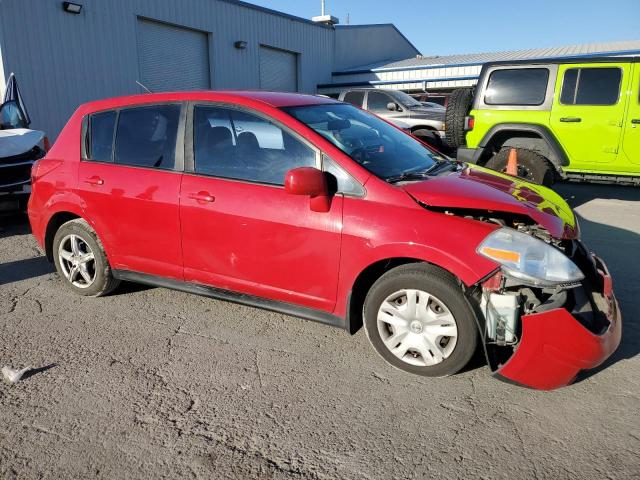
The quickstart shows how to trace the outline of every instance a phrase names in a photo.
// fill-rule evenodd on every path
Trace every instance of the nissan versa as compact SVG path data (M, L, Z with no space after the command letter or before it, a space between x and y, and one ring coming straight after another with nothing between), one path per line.
M262 92L189 92L124 97L85 104L74 113L51 150L33 168L33 190L28 209L33 232L66 285L76 293L89 296L107 295L123 280L167 287L277 311L355 331L363 324L374 349L392 366L419 375L442 376L456 373L466 365L478 347L482 348L496 377L533 388L553 389L570 383L581 370L596 367L618 347L621 334L621 316L606 265L582 244L576 216L554 191L501 173L449 160L385 121L354 106L319 96Z

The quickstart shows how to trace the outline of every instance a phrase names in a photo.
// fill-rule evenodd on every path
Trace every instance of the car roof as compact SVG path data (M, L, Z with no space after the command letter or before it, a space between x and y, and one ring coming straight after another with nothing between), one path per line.
M217 91L208 90L206 91L197 91L154 93L115 97L86 103L81 106L80 110L87 112L145 104L185 101L194 101L236 103L257 102L276 108L281 107L313 105L339 103L338 101L330 98L316 95L281 92L239 90Z
M490 62L484 63L484 68L495 66L510 65L518 66L519 65L542 64L564 64L597 63L635 63L640 62L640 56L602 56L592 55L594 56L582 57L565 57L547 58L529 59L513 60L509 61L507 60Z

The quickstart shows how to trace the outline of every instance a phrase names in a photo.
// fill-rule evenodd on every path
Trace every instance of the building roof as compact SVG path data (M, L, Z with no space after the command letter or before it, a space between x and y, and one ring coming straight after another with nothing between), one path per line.
M430 56L419 56L399 61L362 66L334 73L334 75L351 75L361 73L410 70L416 70L441 67L452 67L480 65L490 62L549 58L591 56L596 55L601 56L640 54L640 40L628 40L624 41L586 44L534 49L494 52L440 56L436 55Z

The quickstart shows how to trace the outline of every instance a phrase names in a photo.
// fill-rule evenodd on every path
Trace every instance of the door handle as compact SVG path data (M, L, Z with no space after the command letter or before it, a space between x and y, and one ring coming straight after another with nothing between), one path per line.
M215 197L211 195L207 192L200 192L196 193L192 193L188 195L189 198L195 200L199 202L206 202L211 203L215 201Z
M562 117L561 119L560 117L560 122L571 123L577 123L581 122L581 118L575 117Z
M84 180L85 183L92 185L102 185L104 184L104 180L101 178L97 176L93 176Z
M635 118L637 119L632 119L631 122L633 124L640 124L640 118Z

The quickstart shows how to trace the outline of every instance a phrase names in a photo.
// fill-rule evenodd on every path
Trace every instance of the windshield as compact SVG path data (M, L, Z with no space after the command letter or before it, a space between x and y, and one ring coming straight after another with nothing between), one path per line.
M398 102L402 105L408 108L415 107L421 107L422 105L421 103L409 95L404 92L400 91L393 91L389 92L394 98Z
M330 104L282 108L288 113L324 137L349 156L378 177L388 180L410 173L424 172L446 158L430 150L422 143L375 116L352 105L338 103Z

